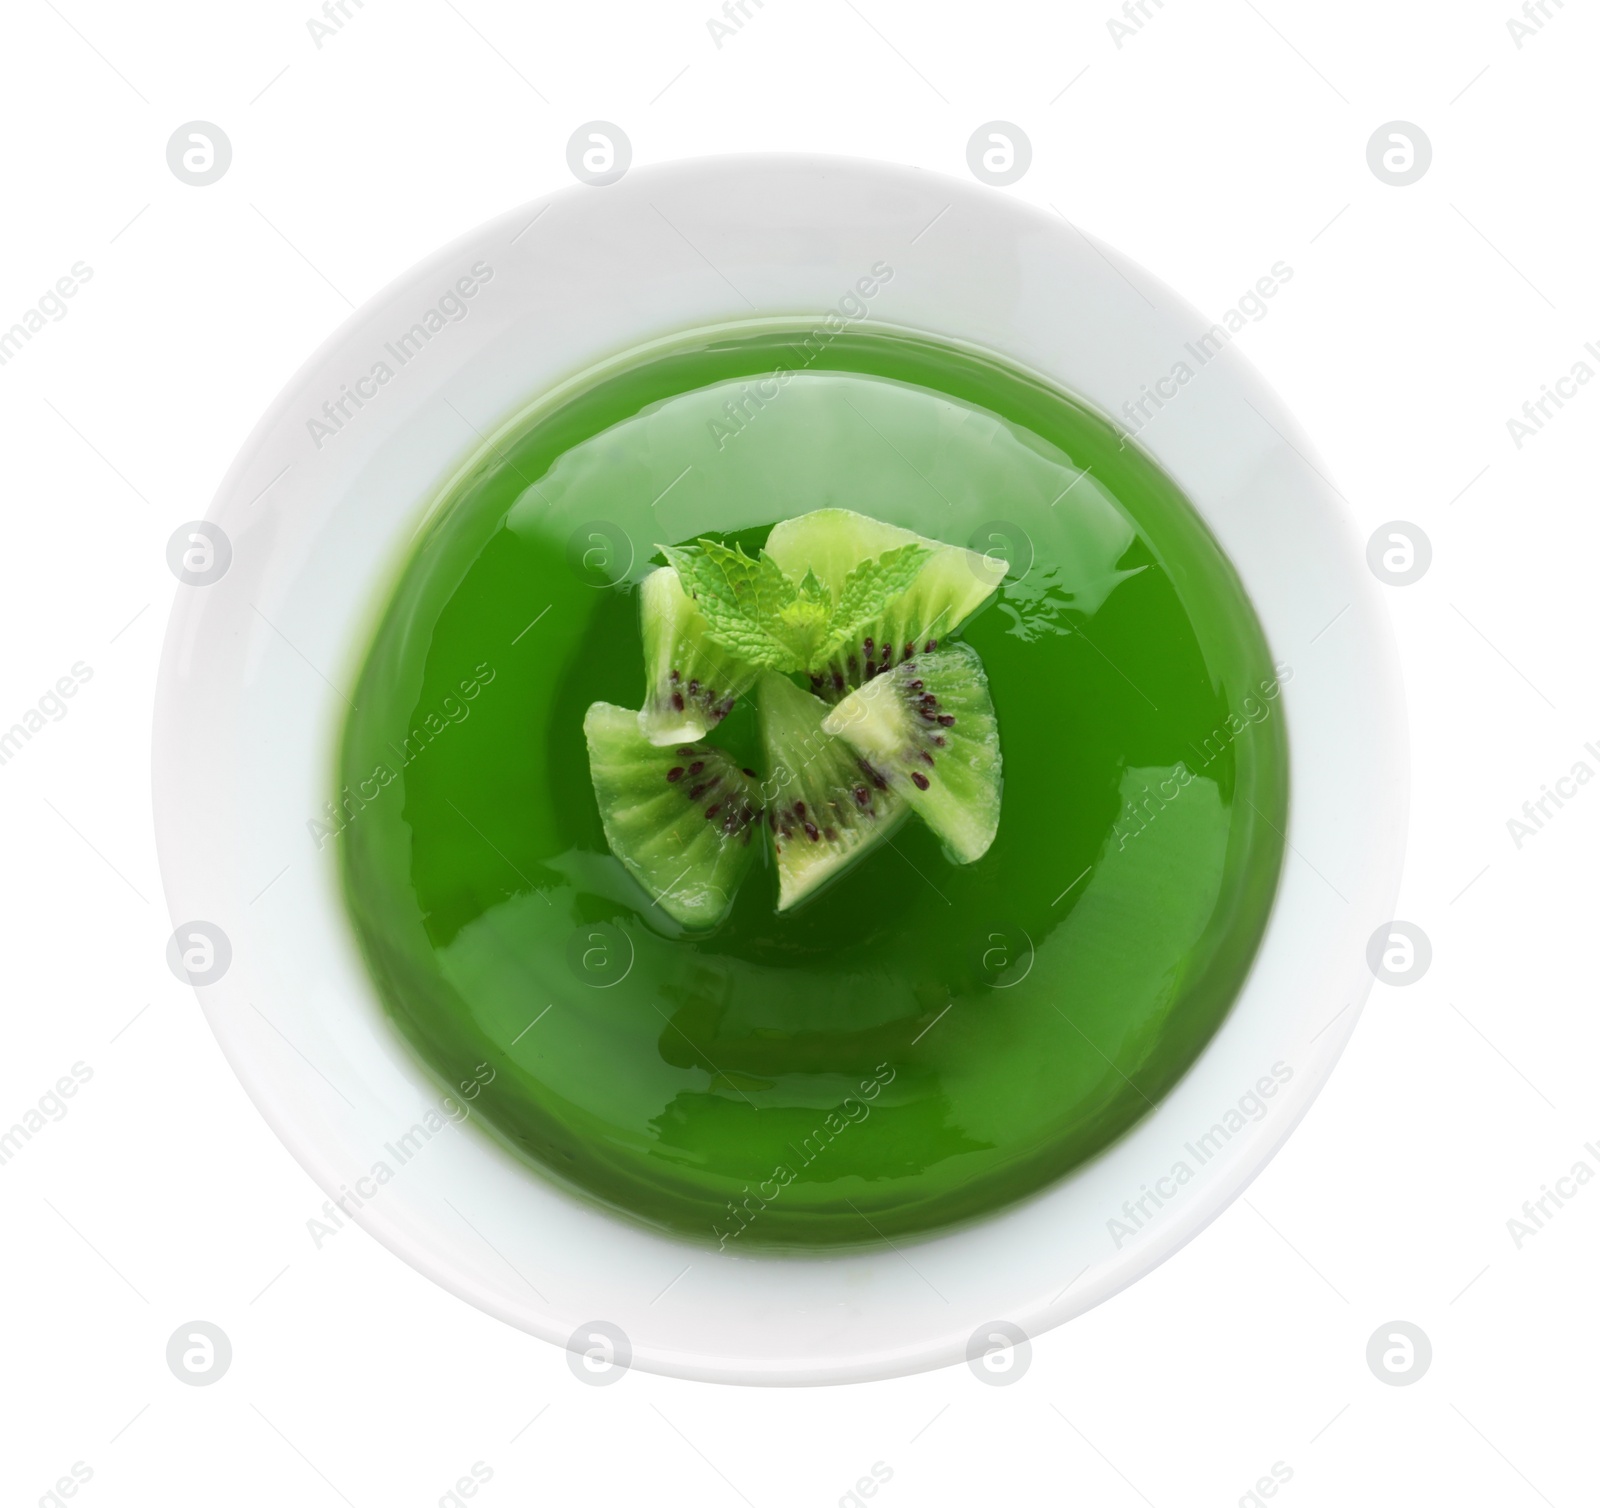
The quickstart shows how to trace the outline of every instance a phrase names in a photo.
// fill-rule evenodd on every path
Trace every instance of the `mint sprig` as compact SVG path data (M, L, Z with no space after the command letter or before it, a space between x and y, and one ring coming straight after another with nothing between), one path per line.
M908 589L931 552L920 544L905 544L855 566L841 585L838 602L810 568L798 584L788 577L764 549L755 558L712 540L702 539L689 546L658 546L700 608L712 639L751 665L784 673L814 670L882 613L888 603Z

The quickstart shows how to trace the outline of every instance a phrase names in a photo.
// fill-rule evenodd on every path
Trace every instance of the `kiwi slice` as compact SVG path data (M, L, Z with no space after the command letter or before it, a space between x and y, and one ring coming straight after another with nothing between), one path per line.
M761 805L757 777L714 746L690 742L662 749L642 735L637 712L598 701L589 707L584 722L592 779L606 838L613 853L668 915L689 929L713 926L725 917L756 848L751 839L761 819Z
M951 859L969 864L984 855L995 837L1000 813L1001 759L995 713L982 663L976 652L963 643L933 653L919 654L870 680L838 704L822 723L824 731L844 740L901 795L943 841Z
M640 608L647 681L644 706L638 715L640 729L653 745L670 746L699 739L722 720L758 674L712 640L703 615L671 566L654 569L640 584Z
M765 550L785 573L797 580L812 570L837 602L846 578L860 564L906 544L919 544L930 554L909 588L886 605L877 619L863 626L823 664L808 667L812 690L832 702L891 667L919 653L931 653L992 595L1006 574L1005 562L968 549L945 544L842 508L820 509L773 526Z
M905 818L907 809L884 776L843 742L822 731L830 707L780 674L766 673L757 688L758 705L771 774L768 783L767 823L771 832L779 880L779 912L793 907L885 840Z

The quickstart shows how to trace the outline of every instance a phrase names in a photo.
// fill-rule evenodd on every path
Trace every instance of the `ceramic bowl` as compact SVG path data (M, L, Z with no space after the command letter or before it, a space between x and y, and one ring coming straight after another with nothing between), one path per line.
M1002 1320L1036 1337L1150 1272L1218 1215L1281 1146L1332 1070L1372 982L1365 945L1391 914L1402 862L1407 777L1403 714L1391 634L1349 512L1299 428L1233 348L1223 347L1136 436L1186 492L1240 572L1276 657L1294 668L1282 699L1290 746L1292 799L1282 884L1253 968L1226 1021L1178 1085L1133 1130L1054 1186L978 1224L890 1248L802 1257L734 1256L654 1233L567 1194L454 1115L383 1016L346 922L329 845L319 850L311 827L331 793L334 743L373 619L434 497L503 422L564 382L623 351L694 328L767 316L825 318L875 262L895 268L869 318L990 349L1116 419L1171 371L1210 323L1129 261L1066 222L992 188L866 161L750 156L638 169L603 187L580 184L493 220L413 269L361 308L300 370L252 434L212 504L165 640L154 735L154 805L165 894L207 1018L249 1095L336 1207L425 1274L489 1313L560 1346L615 1325L638 1367L684 1377L735 1383L832 1383L881 1378L961 1361ZM439 1126L401 1162L395 1148L431 1110ZM1124 1209L1156 1185L1173 1192L1134 1223ZM400 364L395 344L419 322L428 334ZM1277 1064L1289 1073L1269 1100L1256 1093ZM1180 1160L1193 1165L1187 1183L1158 1184Z

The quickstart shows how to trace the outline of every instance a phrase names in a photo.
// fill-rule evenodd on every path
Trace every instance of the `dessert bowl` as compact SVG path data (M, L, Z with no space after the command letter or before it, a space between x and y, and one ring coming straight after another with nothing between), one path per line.
M633 1365L673 1375L735 1383L836 1383L892 1376L964 1360L999 1321L1036 1337L1145 1274L1218 1215L1282 1144L1333 1068L1372 982L1365 945L1390 917L1403 854L1406 766L1399 679L1386 620L1346 507L1302 433L1216 328L1136 267L1071 226L990 189L878 163L759 156L679 163L576 186L488 223L404 276L355 314L298 373L247 442L193 540L165 644L155 722L154 799L176 968L191 981L231 1065L275 1130L330 1197L309 1241L353 1220L450 1291L536 1336L586 1351L597 1323ZM1176 1083L1127 1131L1064 1176L984 1217L907 1238L847 1249L759 1251L682 1239L581 1198L480 1128L475 1075L445 1082L421 1063L386 1014L348 917L331 827L360 819L361 793L334 813L336 753L377 617L398 575L458 484L536 413L616 363L704 331L760 325L909 332L1004 359L1103 416L1177 484L1237 573L1283 679L1276 701L1292 769L1282 870L1254 959L1225 1018Z

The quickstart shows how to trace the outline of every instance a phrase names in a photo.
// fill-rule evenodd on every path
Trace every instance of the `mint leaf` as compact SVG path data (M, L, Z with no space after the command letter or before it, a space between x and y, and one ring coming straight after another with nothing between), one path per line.
M851 640L881 615L890 603L910 588L931 553L922 545L911 543L889 550L873 560L864 561L853 568L843 582L828 634L821 647L820 658L825 658Z
M765 552L754 561L741 550L703 539L691 547L658 546L700 608L712 639L751 665L785 672L800 667L794 652L782 633L784 610L799 599L797 589Z
M831 609L832 599L828 589L816 575L814 570L808 567L805 576L799 585L799 597L803 602L819 604L825 608Z

